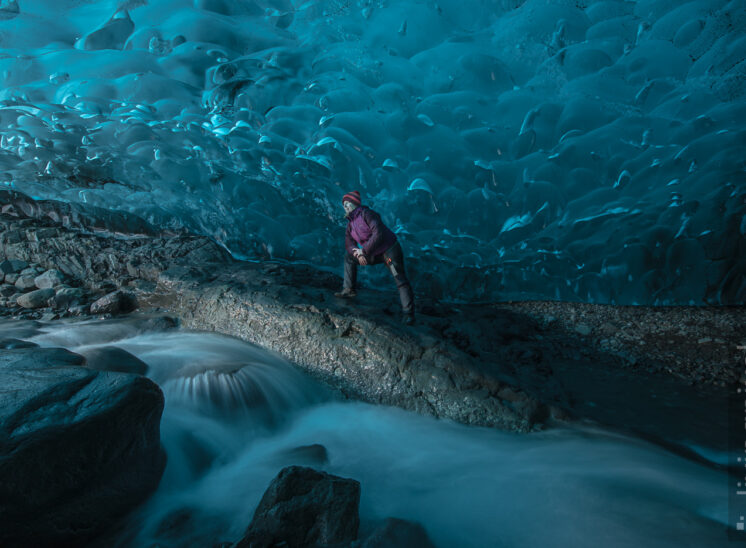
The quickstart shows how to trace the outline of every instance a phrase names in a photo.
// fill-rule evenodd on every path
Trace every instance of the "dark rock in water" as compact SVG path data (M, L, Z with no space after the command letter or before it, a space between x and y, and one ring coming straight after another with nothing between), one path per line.
M64 276L60 271L56 270L48 270L34 279L35 284L39 289L52 288L64 282Z
M90 311L91 314L114 314L130 312L136 308L137 304L135 298L131 294L121 290L117 290L97 300L91 304Z
M45 306L50 299L55 296L55 291L50 288L45 289L40 289L23 294L17 298L17 304L25 308L39 308Z
M359 546L359 548L435 548L435 546L429 538L425 530L420 524L413 522L397 518L388 518L378 527L362 542L353 544L353 546Z
M113 346L95 348L87 350L81 352L86 359L86 367L97 370L130 373L141 375L145 375L148 369L148 365L137 357L123 349Z
M15 259L0 261L0 273L3 275L11 274L15 274L19 273L28 266L28 263L24 261Z
M3 336L9 338L16 338L16 339L32 337L40 333L41 323L35 320L28 321L8 320L0 320L0 332L2 332Z
M164 400L161 390L149 379L140 376L95 371L80 367L85 358L62 349L36 348L0 352L0 521L0 546L80 546L139 504L157 487L165 465L165 456L160 446L159 429Z
M278 455L281 461L296 464L322 465L328 463L328 453L326 448L320 444L311 444L313 445L300 446L280 452Z
M4 279L5 283L9 284L14 285L15 283L18 279L20 275L16 273L10 273L5 275Z
M360 495L360 484L356 481L335 476L309 468L291 466L283 469L271 483L260 501L251 524L242 540L237 543L236 548L260 548L280 545L298 548L351 542L356 539L359 525L358 511Z
M39 346L35 343L31 342L13 338L2 338L0 341L0 349L11 349L30 348L34 348Z

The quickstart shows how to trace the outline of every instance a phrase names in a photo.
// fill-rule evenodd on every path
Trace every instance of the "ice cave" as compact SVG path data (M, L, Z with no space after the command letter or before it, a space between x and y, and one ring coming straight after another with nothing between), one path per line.
M717 547L746 540L745 357L746 347L746 5L743 0L0 0L0 545L9 547L174 548L204 547L471 548ZM352 221L362 210L371 233L386 229L386 253L369 253Z

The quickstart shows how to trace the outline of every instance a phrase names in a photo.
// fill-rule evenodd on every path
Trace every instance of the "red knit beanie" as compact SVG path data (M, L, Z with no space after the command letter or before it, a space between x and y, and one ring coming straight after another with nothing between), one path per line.
M344 195L342 201L343 203L347 201L351 202L356 205L361 205L360 193L357 189Z

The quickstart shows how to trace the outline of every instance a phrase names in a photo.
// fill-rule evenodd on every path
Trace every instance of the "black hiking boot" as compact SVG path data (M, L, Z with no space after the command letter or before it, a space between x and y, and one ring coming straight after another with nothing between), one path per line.
M340 298L355 298L357 295L356 290L347 288L345 288L341 291L335 293L334 296Z
M415 321L415 319L414 314L405 314L402 318L402 323L409 326L414 325Z

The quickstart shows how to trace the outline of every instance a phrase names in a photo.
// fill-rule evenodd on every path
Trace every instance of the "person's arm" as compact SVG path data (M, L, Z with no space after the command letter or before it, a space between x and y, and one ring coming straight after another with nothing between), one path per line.
M362 247L364 256L371 260L370 251L374 250L384 236L383 231L383 224L379 215L375 212L369 209L364 211L364 219L371 231L371 236Z

